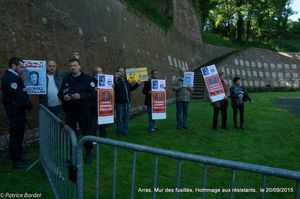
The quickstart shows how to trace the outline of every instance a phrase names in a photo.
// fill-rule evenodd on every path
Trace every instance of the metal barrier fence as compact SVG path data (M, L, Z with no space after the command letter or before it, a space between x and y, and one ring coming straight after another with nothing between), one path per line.
M40 105L39 116L39 131L40 153L40 160L44 168L45 172L47 176L53 192L55 198L76 198L77 187L76 183L76 168L71 165L75 165L76 157L76 150L75 152L77 141L76 136L74 132L71 128L67 126L63 126L60 119L58 118L42 105Z
M163 156L176 159L178 160L177 181L177 188L180 190L182 169L181 170L182 161L186 161L198 163L204 165L202 184L202 190L206 189L206 184L208 176L208 166L215 166L232 170L230 186L230 198L233 199L234 193L236 174L237 170L248 171L246 172L261 174L261 188L266 190L267 183L266 185L267 176L272 176L287 179L295 180L296 184L295 195L295 199L300 199L300 172L258 165L239 162L208 157L186 153L179 152L134 144L91 136L84 136L79 142L77 146L77 160L78 174L77 178L78 188L78 198L84 198L83 173L83 153L84 143L90 141L102 145L114 146L113 186L112 193L112 198L116 198L116 192L117 188L116 185L118 148L128 149L133 151L132 173L131 182L131 193L130 198L134 198L135 190L135 178L136 170L137 152L141 152L155 155L154 170L154 179L153 188L157 188L158 174L158 168L159 156ZM100 152L97 144L96 153L96 194L95 198L100 198L99 167L99 158ZM261 199L265 198L265 192L261 192L260 197ZM206 198L206 193L205 190L202 194L202 199ZM154 190L152 198L156 199L156 193ZM180 192L176 192L176 198L179 198Z
M295 198L300 199L300 172L252 164L226 160L179 152L151 147L92 136L84 136L78 143L74 131L67 126L63 126L60 120L41 104L39 114L39 118L40 156L40 160L48 177L50 184L54 194L55 198L65 198L84 199L83 164L83 152L84 144L89 141L97 143L96 150L96 193L95 198L100 198L101 191L99 174L100 170L100 152L99 145L105 145L114 147L114 154L112 198L116 198L117 186L117 174L118 148L127 149L132 151L132 164L131 187L130 198L135 198L135 180L136 172L137 152L155 155L154 167L153 188L157 188L158 180L158 170L159 156L162 156L178 160L177 177L177 188L180 189L181 185L182 161L186 161L204 165L202 181L202 190L206 189L208 174L208 166L214 166L232 170L230 184L230 198L233 199L234 195L235 181L238 170L254 173L261 174L261 188L266 190L267 185L266 181L268 176L272 176L296 181ZM203 190L201 199L205 199L207 193ZM265 198L265 192L260 192L260 199ZM180 198L180 192L176 192L176 198ZM156 193L154 190L152 197L156 199Z

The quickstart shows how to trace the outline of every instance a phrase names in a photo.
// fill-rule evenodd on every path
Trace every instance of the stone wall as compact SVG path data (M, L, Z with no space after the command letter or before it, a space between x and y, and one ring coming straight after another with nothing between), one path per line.
M236 76L241 77L243 86L248 87L288 87L299 88L300 72L300 60L294 58L287 53L280 53L268 50L253 48L251 48L244 51L235 54L216 64L218 69L226 74L228 83L231 87L232 83L232 79Z
M61 70L68 70L66 63L74 51L79 51L83 70L89 74L94 66L102 66L107 73L113 73L118 66L131 67L148 67L149 71L155 68L160 71L160 78L167 78L167 89L168 99L172 99L175 95L171 90L172 79L176 76L180 67L184 67L191 70L197 66L232 51L232 49L203 44L199 30L200 24L191 0L174 0L173 11L175 25L170 30L165 31L141 15L130 12L121 0L91 0L87 1L75 0L10 0L8 1L0 1L0 77L5 71L9 57L18 56L28 59L52 59L56 60ZM37 117L38 101L36 96L31 96L36 108L28 113L28 118L33 127L37 127ZM5 113L1 103L0 108L0 134L5 134L8 129ZM143 96L140 87L133 95L133 106L143 106Z

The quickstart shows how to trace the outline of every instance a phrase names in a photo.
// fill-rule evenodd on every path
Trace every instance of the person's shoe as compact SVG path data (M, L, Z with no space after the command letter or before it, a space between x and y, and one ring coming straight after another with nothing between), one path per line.
M217 130L217 127L212 127L213 130Z
M20 160L19 161L13 162L12 169L26 169L28 166L26 163Z
M90 165L92 162L91 152L87 152L86 155L85 159L85 163L88 165Z
M184 130L188 130L188 127L183 127Z
M220 127L224 130L228 130L228 128L226 127Z
M180 130L181 127L179 126L175 127L178 129L176 130Z
M245 130L243 126L239 127L242 129L240 130Z
M237 129L238 129L237 125L235 124L234 123L234 128Z
M122 133L123 136L127 136L129 134L127 133Z
M155 126L155 130L158 130L157 126L156 128Z
M154 127L153 129L148 130L152 133L156 132L155 131Z

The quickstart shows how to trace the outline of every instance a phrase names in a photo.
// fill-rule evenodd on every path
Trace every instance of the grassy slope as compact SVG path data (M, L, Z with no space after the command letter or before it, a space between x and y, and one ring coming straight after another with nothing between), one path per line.
M298 118L275 106L271 103L274 98L285 96L299 96L300 93L259 93L251 95L256 100L253 104L246 103L246 115L245 132L233 129L231 116L233 111L229 108L228 126L231 130L227 131L221 130L215 131L211 130L212 109L208 101L195 101L191 102L189 114L189 131L178 131L175 127L175 107L172 105L168 107L168 120L159 121L157 125L159 129L157 133L151 134L147 132L146 115L138 117L130 121L130 131L128 137L118 137L114 135L115 127L108 129L110 138L158 147L220 158L278 167L299 171L300 160L299 155L300 127ZM0 168L0 172L4 183L0 183L0 191L21 192L41 192L46 196L51 196L49 186L40 166L29 172L11 170L8 163L4 163ZM154 158L149 155L138 153L137 158L136 187L136 198L151 198L151 194L137 192L137 188L153 188ZM118 157L117 184L118 198L126 198L130 191L130 185L132 166L131 152L124 150L119 150ZM112 189L113 149L101 145L101 192L104 198L110 198ZM158 188L172 188L176 187L177 169L177 160L159 157L159 171ZM193 163L183 162L182 167L182 187L193 188L202 186L202 173L203 165L198 165ZM229 188L231 171L214 167L209 167L207 188ZM261 181L260 175L249 175L249 173L238 171L236 178L236 187L247 188L259 188ZM95 191L95 166L85 167L85 190L86 198L93 198ZM296 184L291 181L267 177L267 187L291 187ZM281 194L267 194L268 198L291 198L294 194L279 193ZM259 193L253 194L235 194L236 198L258 198ZM230 195L226 193L214 194L210 193L207 198L224 198ZM159 193L157 198L175 198L175 193ZM181 198L200 198L200 193L188 194L184 193Z

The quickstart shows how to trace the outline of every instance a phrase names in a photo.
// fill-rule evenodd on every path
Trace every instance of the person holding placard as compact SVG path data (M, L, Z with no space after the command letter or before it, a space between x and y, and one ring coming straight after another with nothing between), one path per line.
M95 101L92 108L92 119L93 131L96 136L97 126L98 128L100 133L100 137L104 137L105 138L107 137L106 126L105 124L99 125L98 124L98 116L97 109L98 111L97 105L98 107L97 93L94 94L96 94L94 100ZM98 85L98 79L97 81L98 75L99 74L103 74L103 69L100 67L95 67L93 73L94 81L95 85ZM100 78L99 83L101 86L106 83L104 78ZM97 86L96 89L97 91Z
M144 83L143 93L145 96L144 105L147 106L148 118L148 127L150 132L155 132L156 128L156 125L155 120L152 119L152 110L151 93L151 80L153 79L157 79L158 73L158 71L154 69L154 70L151 71L151 77L148 81ZM158 87L158 85L156 81L156 85L152 85Z
M234 85L230 88L230 96L232 100L233 115L234 127L237 128L237 115L238 111L240 115L240 127L243 131L244 129L244 102L248 101L252 102L252 100L244 88L240 84L241 82L240 77L235 77L233 80Z
M129 83L126 78L125 75L125 71L123 67L119 67L116 72L115 77L114 89L115 91L115 99L117 114L117 135L127 135L128 133L128 123L131 104L131 91L132 91L138 88L140 84L139 82L135 82Z
M224 99L219 101L215 102L212 103L213 107L213 129L217 129L218 123L218 116L220 111L221 111L222 119L222 123L221 128L225 130L227 129L226 125L227 121L227 114L228 102L228 98L230 95L229 89L227 85L224 80L225 78L225 74L221 72L220 74L219 72L219 77L220 77L223 88L225 92L225 96Z
M180 75L175 81L173 85L173 91L177 92L176 93L176 113L177 129L178 129L182 128L187 130L188 129L188 125L187 121L188 113L189 102L191 97L191 94L193 90L193 87L183 87L185 69L181 67L180 71Z

